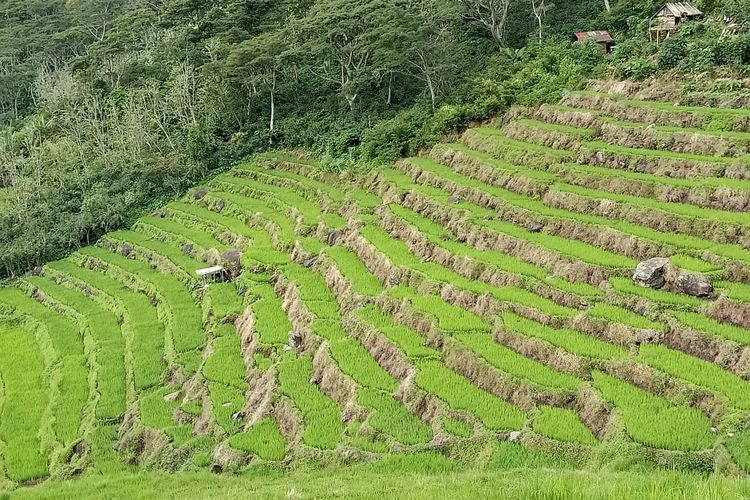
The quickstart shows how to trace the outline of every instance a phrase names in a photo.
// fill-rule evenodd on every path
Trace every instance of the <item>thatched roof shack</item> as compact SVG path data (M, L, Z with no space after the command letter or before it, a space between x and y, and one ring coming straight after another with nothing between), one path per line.
M589 40L593 40L603 48L608 53L615 44L614 40L608 31L600 30L594 31L584 31L575 33L576 41L583 42Z
M655 28L668 29L676 29L682 23L701 16L702 12L691 3L687 2L678 2L674 3L666 3L654 16L657 22Z
M690 2L676 2L674 3L667 3L652 17L652 24L649 31L651 40L656 40L657 44L663 39L667 38L683 23L697 18L701 16L702 12Z

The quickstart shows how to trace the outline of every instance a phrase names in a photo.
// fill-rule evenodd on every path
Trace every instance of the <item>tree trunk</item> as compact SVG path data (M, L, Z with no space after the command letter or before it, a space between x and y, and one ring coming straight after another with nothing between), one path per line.
M269 126L270 130L269 139L269 144L273 145L273 135L275 123L275 96L276 78L275 71L272 75L272 79L270 95L270 122Z
M610 1L608 0L604 0L604 3L606 11L609 13L611 9L610 5Z
M431 103L433 111L435 110L436 98L435 90L433 81L429 73L426 73L426 77L429 93L430 93Z

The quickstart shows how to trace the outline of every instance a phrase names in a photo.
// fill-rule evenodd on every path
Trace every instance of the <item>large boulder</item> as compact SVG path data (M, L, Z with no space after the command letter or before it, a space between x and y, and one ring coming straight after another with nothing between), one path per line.
M714 289L710 279L706 276L698 273L681 272L676 279L675 286L683 293L697 297L703 297L712 296Z
M667 267L670 263L669 259L657 257L639 263L632 278L634 283L640 286L657 289L661 288L665 285L666 281L664 274Z

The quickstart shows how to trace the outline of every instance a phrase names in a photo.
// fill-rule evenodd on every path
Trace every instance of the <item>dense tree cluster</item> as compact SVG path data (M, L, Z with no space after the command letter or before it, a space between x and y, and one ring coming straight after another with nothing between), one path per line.
M561 0L417 0L6 0L0 7L0 184L5 202L0 207L0 275L14 275L92 241L105 232L123 226L148 209L174 197L205 176L269 147L304 147L317 152L332 169L354 158L388 159L414 149L441 132L496 113L515 101L553 100L564 87L591 74L604 57L595 47L571 45L572 31L605 27L626 33L651 13L656 3L645 0ZM724 0L738 18L747 14L747 0Z

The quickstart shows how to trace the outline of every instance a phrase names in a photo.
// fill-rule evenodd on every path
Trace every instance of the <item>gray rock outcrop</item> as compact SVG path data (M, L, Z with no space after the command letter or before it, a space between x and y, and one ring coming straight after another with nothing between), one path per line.
M661 288L665 285L666 281L664 276L666 267L670 264L669 259L657 257L639 263L633 276L633 282L640 286L657 289Z
M685 294L697 297L703 297L712 296L714 289L710 279L706 276L701 274L695 273L682 272L677 278L675 284L680 291Z

